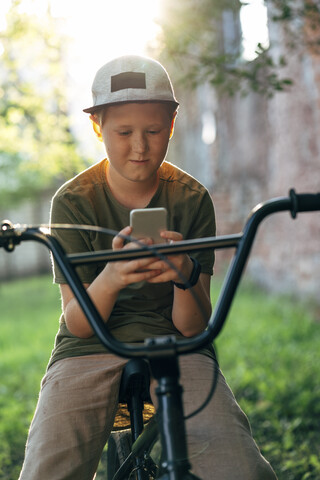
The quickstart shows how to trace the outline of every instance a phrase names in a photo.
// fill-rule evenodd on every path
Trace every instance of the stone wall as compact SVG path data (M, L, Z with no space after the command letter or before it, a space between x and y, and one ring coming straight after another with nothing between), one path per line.
M290 187L294 187L298 193L307 192L320 192L320 55L314 55L311 50L297 48L294 52L285 50L285 34L278 24L270 24L269 32L274 55L285 54L288 60L288 64L282 75L293 79L294 85L285 93L278 93L266 104L268 145L266 152L266 193L270 196L285 195ZM262 229L263 240L255 250L255 257L250 269L259 280L268 286L283 290L291 290L313 295L320 300L320 212L300 214L294 222L285 212L267 220Z
M271 51L275 57L285 53L289 63L281 74L294 80L294 85L285 92L276 93L271 100L253 93L245 97L218 97L208 86L199 88L194 94L177 92L181 105L175 133L176 147L172 148L169 159L180 165L204 183L210 189L216 208L218 235L240 232L250 210L257 204L272 197L287 196L291 187L299 193L320 192L320 56L308 50L286 51L284 33L279 25L270 25ZM260 227L248 265L248 271L255 280L272 291L293 292L298 295L311 296L320 301L320 213L302 213L294 221L289 214L284 212L268 217ZM204 110L211 109L216 121L216 141L211 145L205 145L201 142L202 116ZM226 259L230 259L230 253L217 254L217 270L221 269Z

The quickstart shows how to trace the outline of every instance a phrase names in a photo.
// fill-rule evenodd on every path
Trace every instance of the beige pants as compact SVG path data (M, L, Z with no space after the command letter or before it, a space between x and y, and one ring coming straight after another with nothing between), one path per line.
M117 407L117 399L121 372L126 361L111 354L101 354L89 356L70 358L58 361L51 367L43 379L38 403L27 441L25 460L19 480L91 480L94 476L102 451L110 433ZM192 471L203 480L275 480L276 476L268 463L261 455L252 437L248 421L238 404L220 371L217 387L213 398L204 411L187 421L188 446ZM184 403L185 415L195 410L204 400L212 382L214 365L212 360L204 355L194 354L180 357L181 380L184 390Z

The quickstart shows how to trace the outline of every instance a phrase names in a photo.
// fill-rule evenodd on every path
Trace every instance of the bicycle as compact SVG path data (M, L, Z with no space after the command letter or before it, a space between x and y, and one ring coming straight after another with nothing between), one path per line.
M32 240L44 244L52 253L94 331L104 346L112 352L120 356L141 361L148 361L153 377L157 380L158 386L156 392L158 401L157 414L157 423L150 421L140 436L138 431L142 429L140 413L137 417L137 422L133 419L137 410L133 408L132 425L139 424L137 430L133 432L133 442L130 453L121 464L113 479L118 480L130 477L133 463L136 476L139 480L157 477L161 480L197 480L196 476L190 473L190 467L187 452L181 389L179 383L179 374L178 357L195 351L213 341L218 335L223 327L245 267L259 224L269 215L282 211L290 211L292 218L296 218L298 212L320 211L320 194L296 194L292 188L288 197L275 198L256 206L249 215L242 233L223 236L181 241L171 245L165 244L122 251L108 251L66 255L56 239L41 227L13 225L10 221L2 221L0 232L0 246L11 252L21 241ZM89 297L74 268L80 264L101 261L105 262L152 256L161 256L198 250L208 248L216 249L235 248L235 252L230 264L213 313L206 330L197 336L177 341L175 337L169 336L147 339L140 345L131 345L120 342L113 338ZM159 471L155 462L149 460L149 448L156 436L159 428L162 450ZM202 408L207 404L214 392L215 384L214 379L210 393ZM138 409L141 409L141 398L138 394ZM143 378L142 383L144 392L146 384Z

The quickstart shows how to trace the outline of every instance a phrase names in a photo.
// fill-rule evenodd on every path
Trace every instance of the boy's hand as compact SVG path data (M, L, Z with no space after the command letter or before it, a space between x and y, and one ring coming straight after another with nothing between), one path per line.
M108 263L105 268L106 279L111 286L112 284L112 289L118 291L126 287L131 284L145 281L149 281L153 278L162 273L161 269L153 266L149 267L159 261L155 257L145 258L112 262ZM125 245L125 238L122 238L121 235L127 236L131 234L133 228L128 226L121 230L118 235L113 238L112 245L113 250L140 248L136 242L130 242ZM150 246L153 240L150 239L145 239L140 241Z
M150 268L155 269L159 271L160 269L161 273L147 280L150 283L161 283L165 282L172 281L180 283L184 283L190 279L191 273L193 269L193 263L188 254L178 254L176 255L169 255L168 259L175 268L174 270L169 264L163 260L156 260ZM172 243L183 240L182 234L172 231L163 231L160 236L165 240L169 241L169 243ZM178 274L181 273L181 276Z

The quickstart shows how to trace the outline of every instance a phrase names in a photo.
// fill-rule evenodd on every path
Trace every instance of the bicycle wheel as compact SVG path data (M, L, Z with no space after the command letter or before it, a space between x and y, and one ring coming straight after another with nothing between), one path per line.
M129 455L131 451L131 447L132 443L131 438L131 434L130 430L123 430L125 431L113 432L109 438L108 442L107 457L107 480L112 480L114 476L120 467ZM128 475L126 478L130 478ZM132 465L132 469L134 468Z
M110 437L108 442L107 459L107 479L110 480L156 480L158 468L151 456L146 451L140 462L139 475L137 472L136 458L131 449L132 444L131 439L131 433L128 429L127 431L114 432Z

